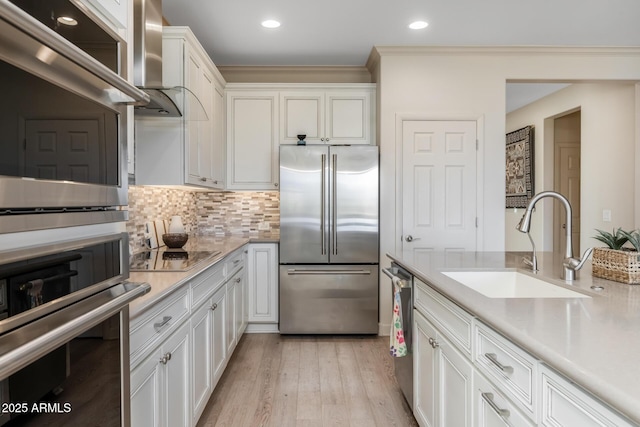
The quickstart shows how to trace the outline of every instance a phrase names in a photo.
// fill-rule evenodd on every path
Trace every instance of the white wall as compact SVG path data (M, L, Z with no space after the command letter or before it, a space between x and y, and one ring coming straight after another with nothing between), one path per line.
M504 149L506 128L505 85L507 81L580 81L613 80L640 81L640 49L498 48L387 47L376 47L369 62L370 69L377 69L377 74L372 72L379 86L378 114L380 131L379 140L381 155L381 265L389 265L384 254L400 252L402 248L396 235L396 204L400 202L396 196L396 115L400 113L418 114L435 119L454 117L479 118L484 124L480 134L479 169L483 171L481 182L482 195L478 201L479 235L478 251L501 251L505 249ZM382 279L380 288L381 326L390 323L391 294L389 281ZM584 121L594 119L583 117Z
M577 108L581 109L581 229L580 248L585 249L598 243L592 239L594 228L608 230L614 227L634 228L635 180L635 85L631 83L614 83L592 84L581 83L573 85L508 114L506 121L506 133L528 125L535 125L535 192L553 189L553 139L544 137L551 134L547 126L554 124L548 119ZM540 249L553 250L551 209L546 206L534 213L531 234ZM523 208L517 212L507 209L505 217L505 250L530 250L530 243L525 235L516 231L515 227L522 215ZM612 222L602 222L602 209L610 209L612 213ZM540 202L549 205L554 202L544 200Z

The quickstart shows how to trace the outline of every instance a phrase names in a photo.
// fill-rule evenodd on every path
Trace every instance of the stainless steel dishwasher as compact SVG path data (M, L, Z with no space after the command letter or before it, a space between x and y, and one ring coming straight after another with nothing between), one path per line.
M403 331L404 336L407 347L407 355L403 357L394 357L394 370L397 381L409 406L413 409L413 339L412 335L413 309L413 275L395 263L392 263L390 268L382 268L383 273L391 279L392 283L391 291L392 295L392 304L390 308L393 311L393 302L394 282L401 288L400 292L402 309Z

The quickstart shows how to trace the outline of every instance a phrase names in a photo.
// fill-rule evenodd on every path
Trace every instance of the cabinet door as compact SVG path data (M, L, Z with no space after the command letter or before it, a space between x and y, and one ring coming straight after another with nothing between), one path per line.
M164 420L163 426L171 427L176 426L182 426L189 427L191 424L190 385L190 343L189 322L187 322L169 337L161 347L163 360L164 370L163 393L165 397L163 404Z
M185 93L186 108L184 113L185 129L185 156L186 160L185 181L189 183L196 184L201 183L200 179L204 177L201 167L200 151L201 149L201 134L202 128L200 120L195 120L194 116L200 107L197 98L188 93ZM187 89L197 96L202 96L200 89L203 84L203 71L201 61L188 47L185 51L185 75L186 73L185 85Z
M191 379L192 399L193 406L191 412L191 414L194 424L200 416L213 390L213 375L212 371L213 367L213 357L212 353L213 347L213 320L212 299L208 300L193 313L190 321L191 325L192 349L191 353L192 361Z
M131 427L154 427L161 426L161 414L163 409L161 380L163 366L159 361L162 353L158 350L153 352L134 369L131 372Z
M225 178L225 167L226 163L225 159L226 153L225 146L226 142L225 135L225 126L224 119L225 115L224 106L224 90L216 85L212 94L213 108L212 107L213 123L212 145L211 154L212 158L211 162L212 166L212 187L222 189L224 188Z
M532 421L527 418L520 412L518 408L505 397L500 390L488 381L480 372L476 370L473 376L474 380L474 427L508 427L512 426L525 427L530 427L534 425Z
M226 353L229 357L233 351L236 341L235 318L235 310L236 306L235 299L235 290L233 284L233 278L226 283L226 318L225 324L226 346Z
M227 188L238 190L275 190L278 186L278 148L279 144L278 119L278 92L227 92Z
M302 134L306 135L305 141L309 144L324 142L325 137L324 120L325 109L324 104L324 91L305 90L300 91L280 92L280 132L281 138L280 143L296 144L298 140L297 135Z
M104 17L107 24L115 29L126 29L128 26L129 8L131 4L129 0L81 0L82 3L86 3L96 8Z
M213 380L213 388L221 376L224 370L227 352L226 337L227 320L226 309L226 290L224 286L213 295L211 300L212 318L212 358Z
M437 332L433 326L416 310L414 310L413 338L414 352L414 382L413 386L414 404L414 415L416 419L421 427L435 427L437 418L436 409L437 411L438 377L436 351L431 344L432 340L437 336Z
M439 333L436 340L438 360L436 363L438 371L437 375L439 383L438 425L442 427L452 426L471 427L473 422L472 404L473 396L473 364L465 357L447 340Z
M247 285L248 291L248 321L258 323L278 323L278 284L277 280L278 262L277 258L278 250L277 244L250 244L248 251L248 281Z
M325 128L324 134L326 143L333 144L374 144L372 128L374 124L374 111L372 107L372 93L369 91L331 91L326 93L326 99Z
M238 271L232 280L234 281L234 302L235 306L234 313L234 328L236 335L236 346L239 341L243 332L244 307L245 293L244 291L245 287L245 280L244 268L243 270Z

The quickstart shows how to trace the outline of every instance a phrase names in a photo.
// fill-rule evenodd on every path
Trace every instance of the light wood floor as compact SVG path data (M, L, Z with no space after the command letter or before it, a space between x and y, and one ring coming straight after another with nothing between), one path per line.
M335 426L369 427L378 426L418 426L404 399L393 374L393 362L388 353L389 337L315 336L281 336L277 334L245 334L238 345L199 422L197 427L230 426L234 427Z

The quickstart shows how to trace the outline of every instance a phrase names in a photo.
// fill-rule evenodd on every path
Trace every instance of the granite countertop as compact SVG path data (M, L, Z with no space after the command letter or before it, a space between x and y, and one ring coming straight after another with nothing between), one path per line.
M593 277L589 261L579 273L577 280L570 285L561 279L562 259L550 253L539 254L539 272L536 277L588 294L592 298L488 298L444 275L442 271L469 270L506 270L513 269L532 274L521 262L523 253L473 252L441 252L416 254L405 252L397 255L387 254L390 258L436 289L466 310L550 366L554 368L636 422L640 422L640 286L623 284ZM591 286L603 286L603 291L592 291Z
M186 271L131 272L129 280L133 282L145 282L151 285L150 292L130 303L130 319L135 318L163 298L179 289L191 279L204 270L220 261L234 251L248 243L278 243L280 237L276 234L263 234L255 236L207 236L201 235L191 236L183 249L187 251L209 251L213 252L220 251L220 253L197 264L192 268Z

